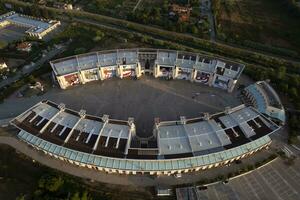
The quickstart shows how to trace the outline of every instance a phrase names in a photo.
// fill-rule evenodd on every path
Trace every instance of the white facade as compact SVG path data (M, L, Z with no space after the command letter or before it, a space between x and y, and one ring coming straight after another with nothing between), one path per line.
M202 83L207 85L217 87L232 92L240 75L244 68L241 64L229 62L226 63L214 58L204 58L200 55L196 54L166 50L157 50L149 49L149 53L147 55L147 49L141 49L141 53L139 49L126 49L122 50L115 50L89 53L56 60L50 62L56 77L61 88L64 89L75 84L84 84L87 82L95 80L103 80L115 77L123 78L130 77L134 77L138 78L145 73L150 73L156 78L178 79L187 80L194 82ZM81 77L86 68L93 71L96 76L88 81ZM73 84L68 83L62 79L70 79L71 74L76 74L74 80L80 81ZM149 63L153 63L151 67Z

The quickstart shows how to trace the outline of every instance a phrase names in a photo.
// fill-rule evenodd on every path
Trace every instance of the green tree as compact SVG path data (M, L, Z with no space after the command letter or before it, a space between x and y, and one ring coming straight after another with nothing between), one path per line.
M25 200L25 195L21 195L17 197L16 200Z
M278 79L283 80L285 78L286 74L286 67L282 66L280 66L278 70L277 77Z
M198 33L198 29L197 26L193 25L191 28L191 32L194 34L197 34Z
M70 200L81 200L80 195L79 197L79 192L77 192L73 195L72 196Z
M0 41L0 49L4 49L8 44L8 43L4 41Z
M103 32L98 30L97 32L96 30L96 35L93 39L93 41L97 42L102 40L105 35Z
M51 176L46 176L41 178L39 181L38 186L43 189L47 190L51 192L55 192L59 190L58 189L64 184L63 178L62 180L62 177L58 176L59 177L55 176L53 176L49 175Z
M88 192L86 191L84 191L82 195L81 200L92 200L92 198L90 198Z
M81 54L86 52L86 48L82 47L78 48L77 47L74 51L74 54Z
M298 97L298 93L297 89L293 87L293 89L292 87L289 91L290 96L294 99L297 99Z

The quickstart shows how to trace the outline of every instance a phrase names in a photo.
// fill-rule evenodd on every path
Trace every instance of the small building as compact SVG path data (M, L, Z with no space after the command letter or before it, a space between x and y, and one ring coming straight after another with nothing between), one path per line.
M189 21L191 10L192 12L192 8L188 6L181 6L176 4L172 4L171 7L171 12L169 13L176 13L179 17L178 21L182 22L186 22Z
M29 42L24 42L17 44L17 47L16 45L17 50L26 52L30 52L32 47L32 44Z

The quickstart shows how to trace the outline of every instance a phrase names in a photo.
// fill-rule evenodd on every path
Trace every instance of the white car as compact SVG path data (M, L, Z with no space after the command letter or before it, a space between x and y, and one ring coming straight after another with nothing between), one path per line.
M174 175L176 178L181 178L182 176L182 174L180 173L178 173Z

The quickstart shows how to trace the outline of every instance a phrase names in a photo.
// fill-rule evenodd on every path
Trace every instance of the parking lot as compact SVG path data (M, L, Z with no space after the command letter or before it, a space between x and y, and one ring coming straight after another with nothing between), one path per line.
M3 28L0 28L0 41L12 42L13 41L18 40L24 37L25 36L25 32L28 28L21 27L13 25L10 25Z
M197 190L198 195L198 199L205 200L211 199L228 200L292 200L296 200L300 199L300 173L299 171L300 163L297 159L295 164L291 166L287 166L280 158L270 164L259 169L251 173L244 176L239 177L230 181L226 184L217 184L212 186L208 186L208 189L204 190Z
M107 114L114 119L128 119L128 117L134 117L137 127L138 134L142 136L148 136L152 134L154 118L158 117L162 120L179 120L180 116L185 116L188 118L198 117L203 112L215 113L223 110L227 106L235 106L240 104L240 101L236 98L235 94L230 94L222 90L182 80L174 80L170 81L155 79L152 77L144 77L140 80L120 79L114 79L101 82L99 81L74 87L66 90L62 90L57 88L53 88L43 95L39 96L34 96L27 98L11 98L0 105L0 114L1 118L6 118L16 116L38 102L44 99L48 99L58 103L65 103L67 107L76 110L85 109L87 113L99 116L103 116L103 114Z

